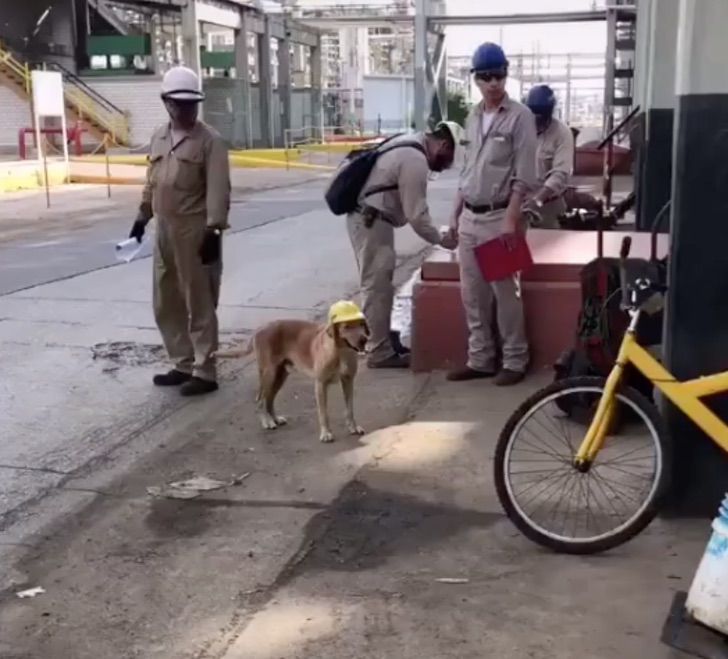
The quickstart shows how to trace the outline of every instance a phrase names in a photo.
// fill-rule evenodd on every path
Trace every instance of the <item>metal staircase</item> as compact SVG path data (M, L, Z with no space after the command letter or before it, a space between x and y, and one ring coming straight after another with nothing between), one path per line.
M38 67L59 72L63 75L65 104L68 110L100 137L107 133L114 143L124 146L129 145L130 135L128 117L123 111L90 87L77 76L58 63L48 62ZM0 75L21 96L29 99L32 92L31 66L23 61L4 43L0 43Z
M610 125L618 122L630 113L634 104L634 65L636 36L636 11L634 6L625 5L622 1L607 8L607 49L604 111L605 115L604 122L605 133L612 129Z

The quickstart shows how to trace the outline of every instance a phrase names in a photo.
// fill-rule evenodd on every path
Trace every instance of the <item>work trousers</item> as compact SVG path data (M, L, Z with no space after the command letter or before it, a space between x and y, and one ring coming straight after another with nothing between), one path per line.
M169 357L177 370L210 381L216 381L216 365L213 354L218 348L218 322L216 310L219 297L222 268L222 262L207 266L203 265L199 253L206 226L205 218L176 217L172 218L158 218L154 254L153 304L156 322Z
M347 227L359 270L363 312L370 329L369 360L371 364L388 359L396 354L390 339L391 320L394 297L394 286L393 282L396 260L394 241L394 227L389 223L380 219L374 220L370 227L366 226L364 218L358 213L351 213L347 219Z
M521 373L527 370L529 359L529 351L525 328L523 307L518 280L514 277L494 282L486 282L476 261L474 249L478 246L502 235L503 212L477 216L465 209L460 221L458 254L460 267L461 293L469 332L468 367L476 371L491 372L496 371L496 344L493 332L493 316L495 307L498 331L502 342L503 368Z

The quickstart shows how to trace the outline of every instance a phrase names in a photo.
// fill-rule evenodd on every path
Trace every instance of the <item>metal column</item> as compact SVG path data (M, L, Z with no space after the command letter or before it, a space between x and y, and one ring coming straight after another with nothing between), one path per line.
M197 18L197 2L190 0L181 7L182 52L184 65L196 72L199 76L201 71L201 62L199 36L199 22Z
M252 148L253 144L250 80L250 74L248 45L247 11L240 9L241 27L235 31L235 38L234 45L236 77L240 84L240 98L235 109L235 121L234 130L236 137L240 136L241 141L245 148Z
M275 141L273 131L273 123L271 114L273 105L272 101L273 93L271 75L271 30L270 19L266 14L263 18L264 28L262 33L258 35L258 57L259 79L260 109L260 126L262 139L264 146L271 148L275 146Z
M312 104L312 113L313 135L315 136L317 131L320 131L320 138L322 142L325 141L325 125L323 109L323 98L322 47L322 38L320 34L317 37L317 45L311 48L310 54L311 60L311 82Z
M415 30L414 59L414 120L415 130L422 131L426 128L427 82L426 70L428 53L427 42L427 33L428 27L427 12L428 4L427 0L416 0L414 24Z
M285 137L292 126L292 91L291 42L289 36L290 33L288 27L284 23L284 38L278 41L278 92L280 96L281 108L281 131L284 138L283 141L285 146Z

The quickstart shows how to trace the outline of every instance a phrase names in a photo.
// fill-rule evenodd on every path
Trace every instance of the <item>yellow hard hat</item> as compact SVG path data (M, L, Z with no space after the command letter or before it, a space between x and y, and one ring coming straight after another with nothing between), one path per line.
M342 300L335 303L330 307L328 316L329 324L335 325L342 323L360 321L365 320L365 316L359 307L353 301Z

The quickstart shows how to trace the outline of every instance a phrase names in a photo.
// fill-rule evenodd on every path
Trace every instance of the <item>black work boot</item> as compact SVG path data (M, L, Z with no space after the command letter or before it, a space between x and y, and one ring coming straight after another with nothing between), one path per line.
M182 386L180 392L182 396L198 396L214 392L218 390L218 386L217 382L196 377L193 377Z
M399 355L408 355L412 351L401 343L400 332L392 330L390 333L390 342L395 352Z
M483 379L493 378L496 374L494 371L484 371L476 370L466 366L461 369L452 371L447 374L447 380L453 382L460 382Z
M496 386L503 387L508 387L516 385L523 381L525 378L525 373L520 371L516 371L504 368L499 372L494 381Z
M154 375L153 384L160 387L168 387L179 386L191 380L192 376L190 373L186 373L175 369L174 369L165 374Z
M367 364L368 368L373 369L406 369L410 367L410 356L406 355L394 354L389 357L379 361L373 361L369 360Z

